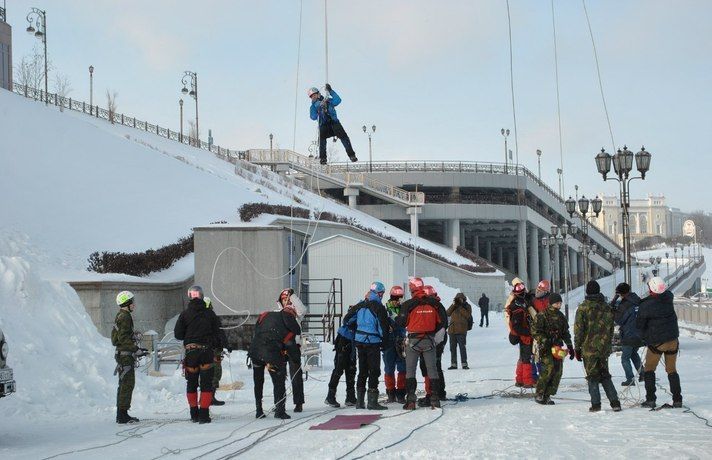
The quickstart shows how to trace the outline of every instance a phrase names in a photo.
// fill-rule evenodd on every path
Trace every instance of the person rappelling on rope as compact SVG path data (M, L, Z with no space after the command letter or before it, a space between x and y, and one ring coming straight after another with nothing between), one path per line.
M358 160L349 138L343 127L337 117L335 107L341 103L341 98L332 88L328 82L325 86L326 92L326 96L322 95L317 87L313 87L308 90L308 95L311 99L310 116L312 120L318 121L319 131L319 148L320 164L327 164L326 142L328 138L336 136L340 139L350 160L355 163Z

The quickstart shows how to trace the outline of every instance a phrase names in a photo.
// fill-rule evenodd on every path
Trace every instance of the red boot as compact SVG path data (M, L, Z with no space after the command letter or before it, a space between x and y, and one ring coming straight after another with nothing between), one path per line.
M524 385L523 375L522 368L523 364L522 362L518 360L517 362L515 374L515 386L519 387L523 387Z
M521 367L523 386L525 388L533 388L536 386L536 382L533 376L532 369L532 363L522 363Z

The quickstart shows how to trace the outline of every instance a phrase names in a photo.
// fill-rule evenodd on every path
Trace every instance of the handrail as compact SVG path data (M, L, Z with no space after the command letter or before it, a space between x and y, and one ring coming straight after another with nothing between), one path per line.
M245 159L251 163L260 164L287 164L298 167L311 175L324 174L345 187L354 186L373 190L409 205L416 206L424 204L426 195L422 192L411 192L374 178L364 172L343 172L333 168L329 165L324 166L316 164L316 159L308 157L287 149L250 149L245 152Z

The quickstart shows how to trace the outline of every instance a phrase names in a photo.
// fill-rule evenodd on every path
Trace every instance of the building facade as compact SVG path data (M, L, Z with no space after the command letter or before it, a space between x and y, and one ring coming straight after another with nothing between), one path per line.
M667 207L665 195L651 195L644 199L631 199L629 207L631 240L635 242L648 237L658 236L664 238L668 238L681 235L684 214L679 209ZM591 216L591 223L600 229L608 236L622 245L622 211L619 196L602 195L602 211L598 217Z
M7 22L6 15L6 11L4 7L0 6L0 87L12 91L12 78L13 74L12 65L12 28Z

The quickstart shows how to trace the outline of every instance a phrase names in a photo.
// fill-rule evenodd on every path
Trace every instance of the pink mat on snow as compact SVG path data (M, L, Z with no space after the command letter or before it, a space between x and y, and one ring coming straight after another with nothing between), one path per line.
M378 414L370 414L368 415L339 415L322 424L311 426L309 430L333 430L356 429L360 428L362 426L367 425L379 419L382 415Z

